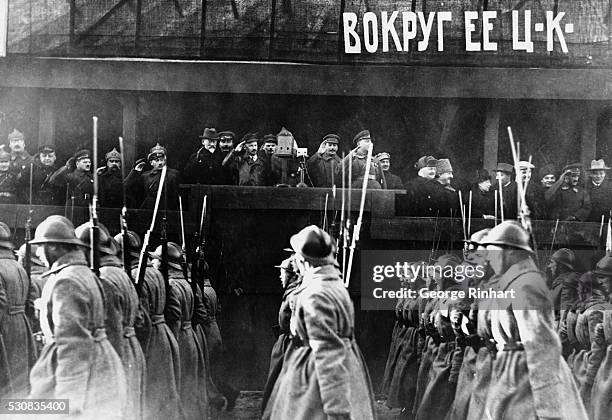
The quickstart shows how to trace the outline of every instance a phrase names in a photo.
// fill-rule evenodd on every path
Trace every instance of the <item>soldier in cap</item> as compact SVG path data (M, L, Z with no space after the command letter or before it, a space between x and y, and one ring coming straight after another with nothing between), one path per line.
M436 211L433 204L432 197L432 189L438 186L433 184L436 173L437 160L432 156L423 156L416 162L415 167L418 172L418 176L409 181L406 195L396 195L398 215L403 215L419 217L436 217Z
M8 135L8 140L10 152L10 161L11 159L10 171L16 176L25 171L29 171L29 168L32 158L25 148L25 136L19 131L15 129Z
M591 200L592 208L588 220L594 222L600 222L602 215L607 216L612 208L612 182L606 177L607 173L610 169L605 163L603 159L592 160L590 166L587 170L589 177L586 187Z
M44 274L49 277L43 289L40 319L46 342L41 355L30 373L31 390L29 398L61 398L70 400L70 414L90 418L98 417L103 412L105 418L121 419L124 413L127 392L125 375L121 361L105 333L105 310L102 290L99 281L88 265L85 253L87 246L76 237L72 223L63 216L50 216L37 226L33 243L42 245L45 259L50 266L50 270Z
M362 130L353 137L353 142L356 147L346 156L342 162L344 168L345 174L349 174L348 165L351 164L352 168L352 178L349 182L351 188L362 188L363 180L365 173L367 161L368 149L373 146L372 137L369 130ZM376 157L372 156L371 166L367 175L367 188L372 189L387 189L385 177L380 162Z
M381 165L387 184L387 189L393 189L404 190L404 186L402 181L400 177L394 174L390 171L391 161L390 154L386 152L383 152L376 155L376 158L380 161Z
M263 136L261 149L266 155L271 156L273 155L277 147L278 143L278 141L276 135L272 134L267 134Z
M561 323L565 321L564 316L567 311L577 298L577 294L578 282L580 275L575 269L576 260L574 252L567 248L561 248L552 254L546 268L547 280L551 289L551 296L555 317L555 325L557 329L561 326Z
M170 286L170 293L166 310L166 319L179 345L180 359L181 366L179 392L183 411L186 419L199 419L207 417L207 405L206 370L204 354L196 333L196 326L192 324L192 320L202 316L203 307L199 290L196 285L197 292L200 296L200 300L196 301L193 291L194 289L185 276L184 255L179 245L169 241L168 246L168 270ZM160 244L152 255L155 259L154 266L161 264L162 249ZM200 312L195 315L193 311Z
M123 205L123 182L121 170L122 161L120 152L114 148L105 155L106 165L98 168L98 173L99 191L98 191L100 206L108 208L121 208ZM130 202L125 204L129 206Z
M256 133L247 133L239 144L231 151L227 154L223 161L223 166L232 168L238 173L238 185L243 186L260 186L264 185L264 162L258 155L258 139Z
M91 202L93 191L93 179L91 171L91 160L89 150L80 150L72 157L67 161L65 165L53 173L48 181L53 185L60 188L66 186L67 190L67 198L66 205L82 206L87 207Z
M544 188L539 184L535 182L531 182L532 172L535 167L530 161L519 161L518 165L520 178L523 184L523 188L526 188L525 194L525 198L527 206L533 219L542 219L546 214L544 203L545 203L544 192Z
M185 182L192 184L221 185L221 171L224 154L218 146L219 136L215 128L205 128L203 134L199 137L201 141L201 146L195 153L191 155L184 171Z
M36 360L37 354L30 323L28 319L33 317L35 293L26 273L22 266L17 262L13 253L13 245L11 241L11 231L5 223L0 222L0 335L3 339L8 363L8 381L0 383L0 395L12 398L25 398L29 392L29 372ZM0 374L1 379L5 374Z
M375 418L373 394L368 372L355 339L353 304L340 276L334 256L335 246L330 235L312 224L291 237L290 243L296 254L296 262L300 270L305 273L292 313L290 328L294 347L284 360L282 371L275 385L264 413L263 419L371 419Z
M308 160L306 166L308 175L314 187L322 187L329 188L336 184L341 183L341 179L338 178L341 160L337 154L340 137L335 134L328 134L324 136L317 152L312 155Z
M166 292L163 274L153 266L145 253L144 262L145 266L144 279L139 298L141 308L143 312L142 317L136 325L136 333L145 356L145 365L149 367L145 372L145 398L143 418L160 420L180 418L181 412L179 393L180 369L180 355L177 341L165 320L164 311L166 303ZM132 279L138 279L138 261L142 246L141 240L136 233L128 230L128 253L130 261ZM115 241L119 244L123 243L122 234L115 236Z
M123 269L121 260L116 256L117 244L104 225L98 223L99 231L99 240L98 247L100 254L100 273L99 278L103 287L106 311L106 331L108 338L121 360L126 374L127 384L127 403L125 411L125 418L141 419L143 414L143 403L145 380L145 358L141 347L135 333L135 323L139 308L138 296L130 279ZM77 227L75 231L76 236L84 243L91 243L91 221Z
M10 167L11 163L10 158L11 158L10 154L0 149L0 204L15 204L17 200L17 185L18 187L17 179L13 172L10 171Z
M559 180L545 192L545 197L550 206L552 218L564 221L586 221L590 214L592 206L590 196L588 192L580 183L582 165L578 163L565 166Z
M56 163L56 153L53 146L44 145L39 148L38 152L32 159L33 164L32 171L33 180L32 183L32 203L42 205L63 205L65 198L65 191L66 185L56 185L50 182L52 176L58 169ZM29 195L30 173L29 169L22 171L18 181L20 190L22 191L22 202L29 202Z
M235 133L231 131L223 131L218 133L219 139L219 148L223 161L234 147ZM220 174L219 179L220 185L237 185L238 182L237 177L237 173L229 166L222 166L220 169Z
M142 159L138 161L133 169L126 178L125 183L127 191L137 197L144 197L140 206L143 209L153 209L160 183L162 168L167 165L167 149L158 143L150 149L147 160L153 169L143 172L146 162ZM169 209L178 209L178 204L179 185L181 182L181 178L179 172L175 169L168 167L163 188L163 194L167 194L167 203Z
M529 234L516 221L506 221L491 229L483 242L487 245L487 260L499 278L497 290L513 292L513 297L506 299L497 299L497 310L491 311L487 326L492 333L498 349L493 365L493 379L489 386L484 411L493 418L519 418L528 414L540 418L587 419L586 411L575 386L571 371L562 356L560 341L554 328L553 307L546 281L531 258L534 251L531 247Z

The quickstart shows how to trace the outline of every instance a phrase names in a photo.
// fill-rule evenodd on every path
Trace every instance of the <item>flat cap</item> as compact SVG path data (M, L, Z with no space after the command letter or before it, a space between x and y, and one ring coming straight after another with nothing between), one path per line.
M74 158L76 162L77 162L83 159L90 159L90 154L89 150L87 150L83 149L78 151L74 154Z
M391 158L389 153L385 152L381 152L375 156L378 160L388 159L390 160Z
M332 134L328 134L323 137L322 142L326 142L336 144L338 144L340 140L340 137L336 134L330 133Z
M569 171L573 174L580 174L583 167L584 166L580 163L571 163L573 164L569 164L564 167L563 166L562 172Z
M278 141L276 136L272 134L265 134L262 141L265 145L265 143L271 143L278 144Z
M427 167L436 167L437 165L437 159L432 156L421 156L423 157L419 158L415 165L416 168L420 170L421 169Z
M356 145L362 140L369 139L371 142L372 140L369 130L363 130L358 133L357 133L353 139L353 143Z
M513 166L507 163L498 163L495 170L497 172L501 172L511 174L513 173Z

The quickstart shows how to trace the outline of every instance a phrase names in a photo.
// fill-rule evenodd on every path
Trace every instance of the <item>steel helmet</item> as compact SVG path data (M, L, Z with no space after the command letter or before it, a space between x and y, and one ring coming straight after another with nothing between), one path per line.
M612 256L610 255L606 255L601 259L600 259L596 265L596 267L594 271L593 269L593 273L604 276L611 276L612 278Z
M71 221L64 216L56 215L50 216L38 225L35 231L34 239L29 242L32 244L59 243L76 245L84 247L88 247L90 246L76 237L74 227Z
M551 257L550 256L551 260L564 265L574 271L574 266L576 261L574 252L567 248L560 248L559 250L555 251Z
M179 244L172 242L168 242L168 266L172 267L178 270L182 270L183 269L182 265L184 261L183 258L183 252ZM159 245L153 253L149 253L152 258L160 260L162 259L162 245Z
M5 248L10 250L14 249L14 247L11 241L11 231L9 227L6 223L2 222L0 222L0 247Z
M323 265L335 263L334 252L335 246L333 241L329 234L322 229L314 225L309 225L290 238L290 242L291 246L296 253L302 256L305 260L315 264Z
M504 246L524 250L534 254L534 252L530 245L530 239L529 234L517 221L505 221L492 228L482 241L482 245L493 245Z
M491 229L487 228L473 233L468 240L464 240L467 244L482 245L484 239L491 230Z
M142 242L139 236L134 232L128 229L127 233L128 239L128 252L132 257L138 258L142 247ZM123 233L118 233L120 234L115 235L114 239L117 245L118 249L118 253L122 251L123 243Z
M107 228L103 225L99 223L98 225L99 229L99 241L98 248L100 252L110 255L116 255L118 248L113 238L109 233ZM75 235L82 241L87 244L91 244L91 229L92 225L91 220L79 226L75 230Z

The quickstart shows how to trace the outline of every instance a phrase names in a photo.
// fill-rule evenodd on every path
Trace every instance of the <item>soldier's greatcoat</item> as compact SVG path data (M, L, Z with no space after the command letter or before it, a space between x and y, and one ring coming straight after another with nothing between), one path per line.
M51 398L70 399L70 412L74 414L81 413L85 419L98 418L102 412L105 419L121 419L125 407L127 390L125 375L121 361L106 336L104 325L104 309L101 288L96 277L90 269L82 251L75 250L68 253L57 260L46 274L49 278L44 286L42 294L41 326L47 340L40 357L30 373L31 392L28 398Z
M110 208L121 208L123 205L123 181L120 169L114 172L105 168L98 177L99 187L99 203L101 207Z
M295 305L290 324L290 331L296 338L292 344L295 348L291 350L283 364L283 368L272 393L264 417L274 419L319 419L326 420L328 414L347 414L354 420L375 418L373 394L368 371L354 336L354 313L353 304L335 266L327 265L314 269L305 275L303 282L298 291Z
M164 315L164 309L166 302L166 291L162 274L151 265L147 265L139 303L144 313L143 323L137 330L138 337L145 356L145 364L151 368L146 369L145 388L145 419L151 419L166 420L180 417L181 410L178 389L180 378L180 355L177 342L166 322ZM137 267L133 266L132 273L133 279L138 277Z
M306 167L308 175L314 187L325 187L330 188L334 184L340 187L342 182L340 173L341 163L341 159L337 154L331 155L317 152L308 159Z
M93 178L91 173L78 169L71 171L69 167L63 166L50 177L49 182L58 187L62 187L67 186L68 191L67 196L66 205L71 205L71 198L74 198L74 205L87 207L91 202L93 191Z
M0 204L15 204L17 201L17 187L18 185L16 177L13 173L9 171L0 172Z
M132 170L125 180L126 190L132 197L135 203L143 200L139 208L146 209L153 209L155 204L156 197L161 177L161 169L142 172ZM164 190L167 189L168 205L168 209L178 209L178 204L179 185L182 181L179 172L172 168L168 168L164 185ZM162 194L166 194L165 190Z
M348 176L349 163L351 166L351 178L350 183L352 187L361 189L363 185L363 179L365 175L367 160L367 156L359 154L354 150L341 161L341 168L344 167L345 174ZM387 185L383 171L380 162L376 157L372 157L371 161L370 170L368 175L367 188L372 189L386 189Z
M203 373L205 366L204 356L192 324L194 308L194 297L191 285L182 277L182 273L170 268L170 282L171 288L166 313L168 323L177 340L179 347L181 368L179 390L182 407L186 419L206 419L206 400L202 397L206 395L206 383Z
M1 390L11 388L13 397L18 398L25 398L29 391L29 372L36 361L37 356L30 323L26 315L26 310L29 314L33 313L34 288L30 284L29 280L25 271L15 259L11 250L0 247L0 334L3 338L8 362L8 374L10 378L10 383L0 383L0 394L5 393Z
M59 169L54 165L47 166L42 164L37 157L33 162L32 200L33 204L48 205L63 205L65 198L65 189L66 185L56 185L50 182L52 175ZM29 201L29 168L21 173L21 177L18 181L20 190L22 188L22 196L25 202Z
M605 420L610 418L612 414L612 400L609 395L612 395L612 312L609 305L603 313L603 337L598 334L593 341L592 350L592 357L589 364L589 373L596 372L593 383L591 395L590 415L592 420Z
M499 310L491 312L491 328L498 350L493 366L492 377L485 405L485 415L494 418L538 418L587 419L586 412L567 364L561 354L561 345L553 326L554 320L551 301L544 279L533 261L529 258L512 265L499 280L499 290L514 289L515 298L506 300L496 299Z
M144 398L145 374L145 358L139 342L136 337L134 326L137 315L139 302L136 292L129 278L123 269L118 257L105 255L100 258L100 277L105 293L105 303L107 307L107 314L113 320L117 320L117 331L112 332L117 334L111 341L123 364L126 375L128 389L126 413L126 418L138 419L142 418ZM108 328L106 333L111 334Z

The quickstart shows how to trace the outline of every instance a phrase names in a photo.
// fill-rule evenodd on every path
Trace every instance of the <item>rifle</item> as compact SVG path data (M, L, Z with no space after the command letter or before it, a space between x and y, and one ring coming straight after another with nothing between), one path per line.
M204 195L200 217L200 222L199 229L194 236L195 247L192 256L192 262L191 273L193 284L198 284L201 275L202 263L204 259L204 252L206 239L204 230L207 213L207 195Z
M367 154L365 171L363 177L362 190L359 213L357 220L353 228L353 233L351 243L348 263L347 268L347 273L344 282L345 287L348 288L352 267L355 248L359 240L359 236L362 223L362 219L364 210L367 188L372 160L373 144L370 143Z
M182 268L183 274L186 280L189 279L187 268L186 252L187 254L186 245L183 213L182 198L180 193L178 197L179 201L180 222L181 232L181 246L183 254L182 255ZM194 288L194 297L195 295L195 286Z
M119 136L119 144L121 159L122 190L122 202L123 204L120 216L120 223L122 234L122 258L124 270L134 285L135 287L134 279L132 278L129 253L129 237L128 233L126 197L125 180L125 166L124 153L123 138Z
M31 235L32 213L33 212L32 205L33 179L33 162L30 162L29 194L28 217L25 224L25 256L24 267L28 277L31 283L31 243L30 245Z
M164 313L168 305L171 288L169 278L168 255L167 223L167 215L168 201L167 192L168 188L167 187L163 189L164 197L164 211L162 216L161 225L160 241L161 243L161 263L160 270L163 276L166 294L166 299ZM166 165L163 166L166 168Z
M98 277L99 275L100 263L99 240L100 236L97 211L98 189L98 183L97 164L98 160L97 139L97 122L98 118L94 116L93 119L93 191L92 202L90 206L91 236L91 243L90 254L91 268Z
M141 251L139 256L137 274L137 281L136 285L137 293L140 297L146 270L146 261L147 249L150 241L150 237L153 230L154 229L164 183L166 177L167 167L163 166L160 178L152 219L150 227L146 232L144 236Z

